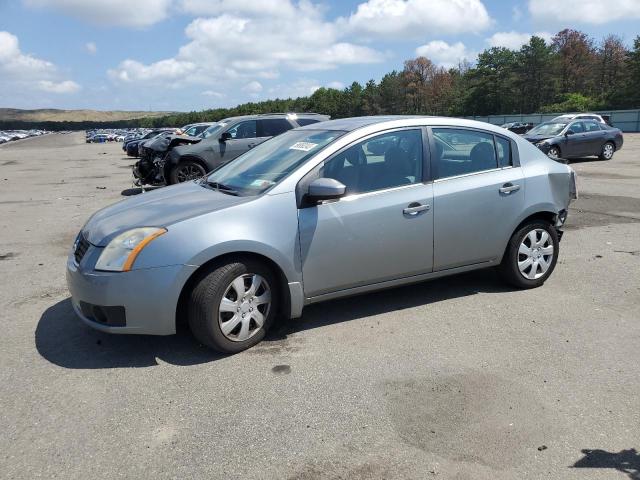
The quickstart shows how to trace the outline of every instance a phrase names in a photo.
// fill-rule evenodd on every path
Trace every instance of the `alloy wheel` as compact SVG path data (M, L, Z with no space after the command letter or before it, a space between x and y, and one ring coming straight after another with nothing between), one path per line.
M234 279L225 291L219 306L218 322L223 335L229 340L238 342L247 340L256 334L263 326L268 315L271 304L271 289L267 281L262 276L255 274L244 274Z
M557 148L553 147L548 151L548 152L547 156L553 159L558 159L559 157L559 151Z
M608 160L612 158L614 152L614 148L612 144L607 142L604 146L603 151L603 157Z
M186 164L188 165L179 166L176 173L176 177L179 183L184 182L202 177L205 173L201 168L195 165L191 164Z
M518 250L518 257L517 262L520 273L527 279L534 280L544 276L549 269L553 261L554 249L552 238L546 230L542 229L534 229L527 234L523 239Z

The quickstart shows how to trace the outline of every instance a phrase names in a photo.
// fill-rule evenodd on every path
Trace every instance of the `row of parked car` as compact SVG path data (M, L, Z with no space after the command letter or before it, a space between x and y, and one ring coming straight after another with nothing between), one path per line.
M0 130L0 144L31 137L39 136L48 133L48 131L36 129L31 130Z
M329 116L313 113L274 113L233 117L214 122L190 124L180 128L139 129L130 131L110 132L114 139L123 141L122 149L128 156L140 158L133 167L134 183L139 186L155 186L175 184L198 178L232 160L263 142L293 128L329 120ZM623 146L623 136L620 130L607 124L607 119L597 114L566 114L535 126L529 123L510 123L501 126L523 136L550 157L556 160L596 155L607 161ZM452 145L465 143L463 138L458 135L451 139ZM93 132L92 139L109 134L106 132Z

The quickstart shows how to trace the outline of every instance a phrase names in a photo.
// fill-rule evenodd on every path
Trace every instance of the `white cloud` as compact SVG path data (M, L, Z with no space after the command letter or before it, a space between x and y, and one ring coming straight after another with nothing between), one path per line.
M85 44L85 48L88 53L92 55L95 55L97 52L97 47L95 43L93 42L89 42Z
M80 90L80 85L73 81L68 80L59 82L56 82L48 80L43 80L38 82L38 88L46 92L59 94L74 93Z
M252 81L248 83L243 87L243 90L247 92L256 94L262 91L263 87L260 82L256 81Z
M435 40L416 48L416 55L426 57L435 63L446 68L450 68L457 65L462 61L466 59L472 58L472 54L467 49L462 42L457 42L453 44L449 44L445 41Z
M111 78L120 82L165 82L169 80L182 85L186 84L217 85L235 80L273 79L278 77L280 69L289 69L299 71L310 71L331 69L346 64L367 64L381 61L385 56L372 48L344 41L342 37L344 33L336 24L325 20L322 8L308 1L302 1L296 4L288 0L267 0L258 7L254 4L224 0L214 0L208 3L201 0L183 0L182 8L195 13L214 13L218 16L194 19L184 30L189 42L181 47L174 57L147 64L129 58L108 72Z
M442 34L451 34L483 31L491 25L492 21L481 0L369 0L358 5L356 12L343 21L351 31L370 37L386 37L402 39L411 38L423 38L427 35Z
M224 97L224 94L221 93L213 90L206 90L200 93L204 96L217 98L219 99Z
M34 75L45 75L53 73L55 68L52 63L21 52L18 39L15 35L5 31L0 31L0 69L7 75L19 77L26 77Z
M485 40L492 47L503 47L515 50L519 50L523 45L529 43L530 39L533 35L543 38L548 43L554 35L548 32L522 33L512 31L508 32L497 32Z
M102 25L133 27L137 28L149 26L165 19L168 15L173 0L90 0L23 0L26 5L33 8L51 8L92 23Z
M638 0L565 0L556 2L545 0L529 0L528 8L534 20L547 23L565 23L570 22L594 24L602 24L620 20L627 20L640 19L640 5Z
M20 48L18 37L6 31L0 31L0 85L4 91L3 93L10 97L13 92L22 94L30 90L38 90L50 93L74 93L80 89L80 85L70 80L60 80L56 67L53 63L22 52Z
M326 88L331 88L341 90L345 88L345 84L339 81L333 81L325 85L328 87Z

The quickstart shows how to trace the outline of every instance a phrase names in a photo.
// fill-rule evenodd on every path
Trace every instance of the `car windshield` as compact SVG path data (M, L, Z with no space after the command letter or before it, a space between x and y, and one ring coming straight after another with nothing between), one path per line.
M220 122L209 127L200 134L199 136L205 139L219 132L223 127L227 125L228 124Z
M528 132L528 135L549 135L554 136L559 134L567 126L567 122L545 122L535 127Z
M264 142L240 156L235 160L216 170L205 179L206 183L216 186L222 191L232 191L239 195L259 195L283 179L290 173L337 138L345 133L341 131L313 130L291 130Z

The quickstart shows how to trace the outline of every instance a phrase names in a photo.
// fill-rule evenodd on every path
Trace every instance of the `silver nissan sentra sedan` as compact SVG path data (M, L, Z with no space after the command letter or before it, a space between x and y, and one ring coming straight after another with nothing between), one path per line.
M559 244L570 201L577 196L573 169L552 160L523 138L490 124L460 119L428 117L363 117L324 122L292 130L261 144L199 180L157 190L118 203L95 213L79 233L67 260L67 280L75 311L86 324L106 332L168 335L176 331L176 319L186 317L194 335L202 343L223 352L238 352L259 343L277 316L299 318L306 304L488 267L497 267L506 281L518 288L537 288L549 278L558 260Z

